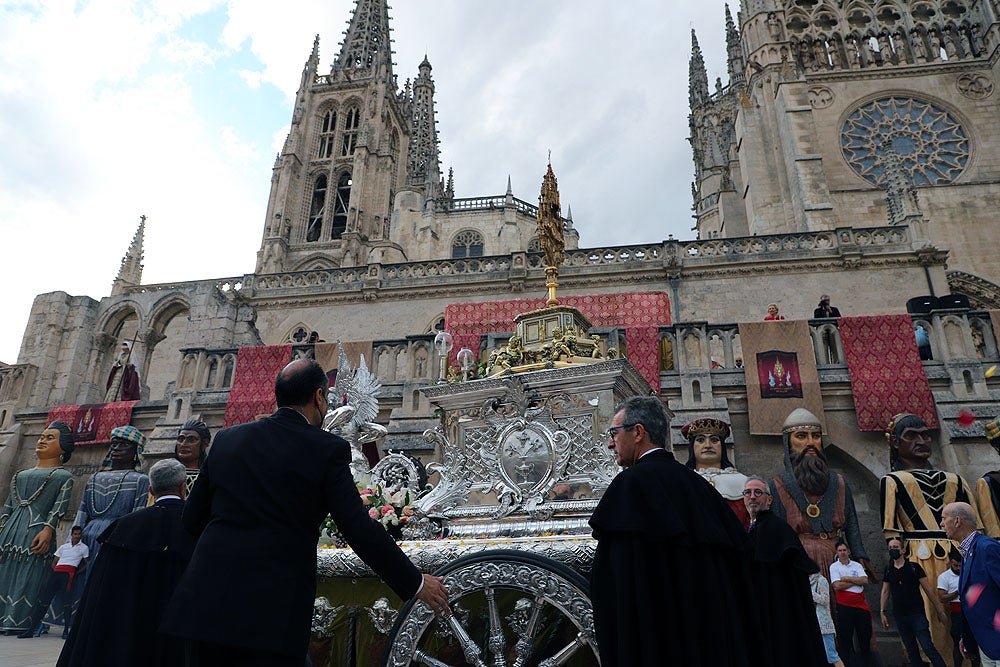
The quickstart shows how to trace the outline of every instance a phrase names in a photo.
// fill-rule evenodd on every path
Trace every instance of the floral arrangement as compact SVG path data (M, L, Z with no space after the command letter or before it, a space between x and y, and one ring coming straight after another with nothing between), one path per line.
M402 538L401 529L414 517L414 509L411 503L413 499L409 490L405 487L396 491L389 491L379 484L370 485L365 483L357 485L362 504L368 509L369 516L380 523L397 540ZM342 542L343 538L332 517L328 516L324 522L324 531L334 542Z

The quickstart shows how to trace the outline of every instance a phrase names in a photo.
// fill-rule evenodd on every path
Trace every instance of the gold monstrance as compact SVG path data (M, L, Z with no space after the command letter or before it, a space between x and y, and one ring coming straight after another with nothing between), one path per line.
M565 258L565 240L563 222L561 215L557 180L552 169L550 159L540 193L537 220L537 236L546 259L546 268L547 306L558 306L557 291L559 268Z
M559 305L556 293L560 266L565 258L564 222L561 216L558 186L550 161L540 191L536 233L546 261L545 271L547 294L546 307L517 315L514 321L516 331L505 348L493 349L488 364L488 375L497 375L593 363L605 359L600 347L599 336L587 334L592 325L577 308ZM616 354L617 350L609 350L609 354Z

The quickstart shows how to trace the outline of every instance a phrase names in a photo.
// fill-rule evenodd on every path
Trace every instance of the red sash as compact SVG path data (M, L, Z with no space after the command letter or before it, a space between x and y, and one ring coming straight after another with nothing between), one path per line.
M863 593L853 592L846 590L835 590L835 599L839 605L861 609L871 612Z
M70 565L62 565L58 564L53 567L54 572L63 572L68 574L68 580L66 590L70 591L77 567Z

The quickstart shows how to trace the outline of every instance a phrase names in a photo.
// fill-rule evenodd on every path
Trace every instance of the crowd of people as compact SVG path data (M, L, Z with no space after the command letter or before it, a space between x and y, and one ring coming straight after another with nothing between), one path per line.
M589 520L597 543L590 584L601 665L880 665L868 592L881 582L878 616L883 627L895 626L911 665L923 665L921 652L934 665L1000 665L1000 522L997 518L999 472L988 472L972 487L959 476L931 465L932 433L920 416L904 413L892 417L885 432L891 471L881 481L881 511L886 565L880 580L865 549L849 482L829 467L821 420L804 408L793 409L783 424L784 469L770 481L738 471L731 461L732 426L715 416L699 417L680 428L689 450L686 465L673 457L668 415L658 397L632 397L617 407L605 437L622 471L610 484ZM28 639L42 631L44 614L61 610L67 639L57 665L303 665L308 643L316 577L315 549L322 520L329 513L348 542L402 600L421 599L437 614L451 613L443 579L421 573L363 507L351 476L349 444L320 428L328 409L326 373L314 360L293 361L275 378L276 413L213 435L205 423L193 418L178 430L174 454L143 472L146 437L132 425L115 428L103 466L88 479L68 542L55 548L55 528L68 511L74 478L63 466L75 450L71 429L57 420L44 429L36 445L37 466L16 473L0 519L0 614L2 629ZM986 426L991 445L1000 453L1000 417Z

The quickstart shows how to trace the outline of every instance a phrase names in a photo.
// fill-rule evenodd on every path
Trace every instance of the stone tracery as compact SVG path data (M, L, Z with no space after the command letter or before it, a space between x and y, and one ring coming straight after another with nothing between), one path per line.
M859 107L845 119L841 134L841 146L846 161L858 175L876 185L883 186L886 178L887 155L891 152L898 156L902 167L914 186L939 185L951 183L961 174L969 160L969 139L965 129L950 113L930 103L911 97L893 96L871 101Z

